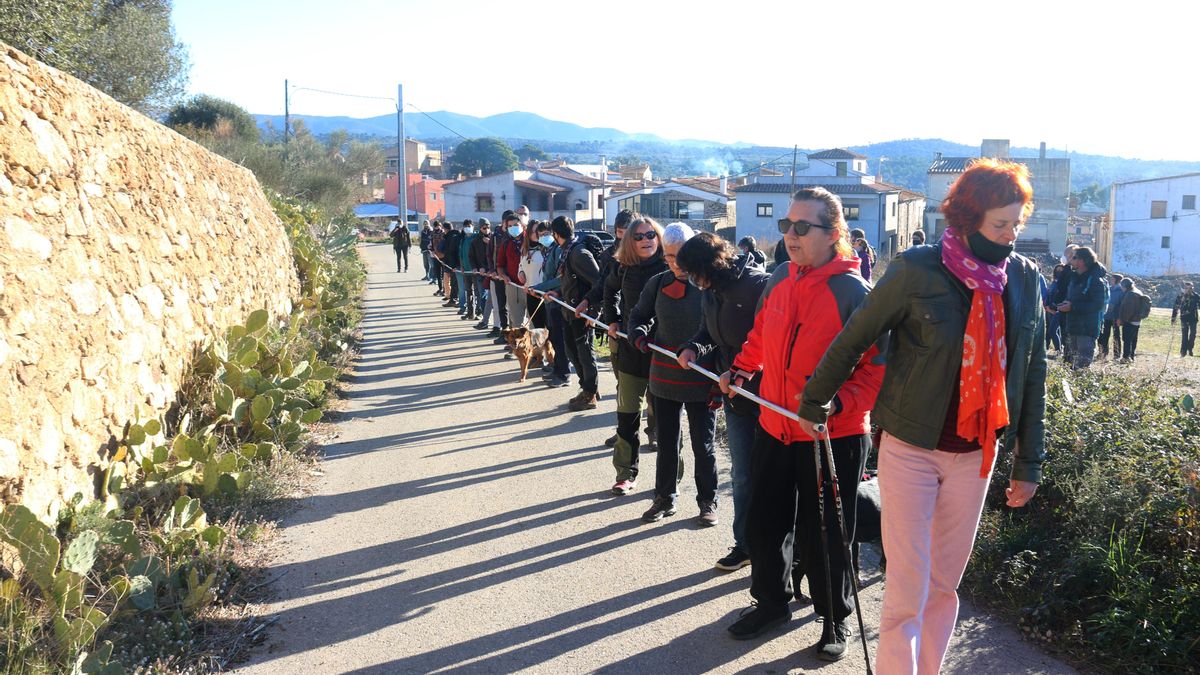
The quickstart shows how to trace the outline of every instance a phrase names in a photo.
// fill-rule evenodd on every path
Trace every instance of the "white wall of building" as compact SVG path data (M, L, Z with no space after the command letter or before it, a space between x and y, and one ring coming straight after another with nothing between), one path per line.
M528 171L513 171L445 185L444 190L446 219L453 221L460 221L467 218L477 221L480 217L486 217L494 224L498 223L500 215L506 210L515 208L520 205L513 203L515 191L514 180L526 180L532 173ZM492 194L493 208L489 211L478 211L476 197L481 194Z
M1111 267L1113 271L1143 276L1162 276L1200 273L1200 212L1196 208L1184 209L1185 197L1191 197L1190 202L1200 202L1200 174L1114 184L1111 191L1112 253ZM1154 202L1164 202L1160 218L1154 211Z

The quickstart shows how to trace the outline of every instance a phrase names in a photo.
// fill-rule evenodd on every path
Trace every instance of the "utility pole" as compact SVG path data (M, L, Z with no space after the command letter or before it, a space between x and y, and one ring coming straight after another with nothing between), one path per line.
M407 175L405 157L404 124L403 117L403 89L402 84L398 84L397 115L398 143L397 147L398 153L397 160L398 176L398 208L399 226L407 228Z
M791 167L791 184L789 196L789 203L796 190L796 167L797 161L798 145L794 145L792 166Z
M285 159L286 157L286 146L288 142L290 124L289 101L289 89L288 80L285 78L285 95L284 99L285 117L285 124L283 132L283 140L285 147Z

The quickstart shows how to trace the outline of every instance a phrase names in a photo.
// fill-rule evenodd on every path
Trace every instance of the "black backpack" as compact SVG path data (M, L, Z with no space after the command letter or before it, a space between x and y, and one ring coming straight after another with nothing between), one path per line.
M577 236L575 244L571 247L582 245L592 253L594 258L599 262L605 250L605 247L599 238L592 234L585 233L581 233Z
M1150 316L1152 304L1151 299L1146 295L1140 293L1138 297L1139 303L1137 318L1138 321L1143 320Z

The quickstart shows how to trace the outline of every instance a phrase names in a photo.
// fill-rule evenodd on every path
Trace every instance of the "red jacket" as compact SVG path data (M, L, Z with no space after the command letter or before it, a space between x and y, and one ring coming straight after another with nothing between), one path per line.
M521 256L519 239L509 237L500 244L500 248L497 253L497 260L498 268L502 270L514 283L519 283L519 276L518 278L520 259Z
M822 357L851 314L861 303L871 288L859 273L859 259L838 258L818 268L800 268L789 262L776 269L760 300L753 327L734 362L735 368L749 372L761 371L760 397L789 409L799 409L797 398ZM830 438L837 438L870 433L870 413L882 384L884 365L878 346L872 346L836 395L842 409L829 417ZM798 423L764 407L758 420L765 431L785 443L815 440L802 431Z

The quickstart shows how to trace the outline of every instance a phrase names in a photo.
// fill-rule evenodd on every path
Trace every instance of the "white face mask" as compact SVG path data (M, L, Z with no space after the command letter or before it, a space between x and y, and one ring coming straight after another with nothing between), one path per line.
M466 226L462 231L466 234L472 234L474 231L474 227L472 226Z
M542 235L538 240L540 244L544 247L550 247L554 242L554 238L550 235Z
M507 230L510 236L515 238L520 236L522 229L520 225L510 226Z

